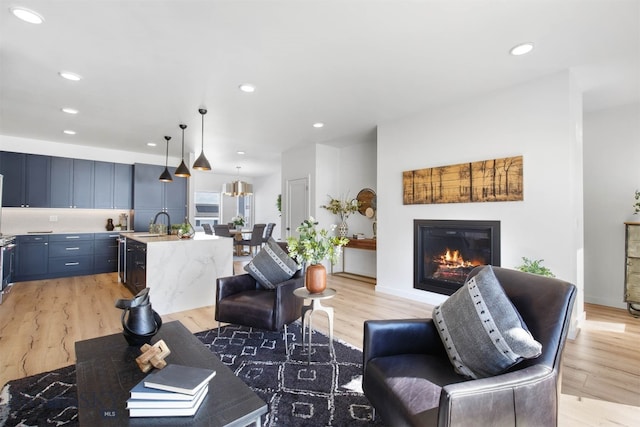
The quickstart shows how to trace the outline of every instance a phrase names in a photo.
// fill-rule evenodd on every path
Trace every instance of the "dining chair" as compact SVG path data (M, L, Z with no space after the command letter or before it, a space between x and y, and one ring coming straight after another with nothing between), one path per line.
M266 227L264 235L262 239L262 242L263 246L264 246L270 237L271 237L276 224L274 223L268 223Z
M245 246L249 246L249 250L252 256L255 256L255 247L262 247L263 237L264 231L266 227L266 224L255 224L252 230L250 239L244 239L237 241L236 245Z

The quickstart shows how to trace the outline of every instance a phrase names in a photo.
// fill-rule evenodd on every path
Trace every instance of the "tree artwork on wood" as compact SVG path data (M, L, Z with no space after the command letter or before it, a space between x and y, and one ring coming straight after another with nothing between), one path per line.
M429 168L403 172L403 204L429 204L508 201L523 201L523 156L503 158Z

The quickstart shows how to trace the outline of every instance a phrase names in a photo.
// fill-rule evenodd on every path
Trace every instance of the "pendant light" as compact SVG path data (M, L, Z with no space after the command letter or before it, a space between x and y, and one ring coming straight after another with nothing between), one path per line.
M240 180L240 166L237 166L238 173L238 177L237 181L230 183L223 184L223 194L234 197L245 196L253 194L252 188L252 184L245 182Z
M182 160L179 166L175 171L174 173L176 176L183 177L190 177L191 175L189 170L184 161L184 130L186 129L187 125L183 124L178 125L182 131Z
M172 182L173 180L171 175L168 169L168 148L169 140L172 138L169 136L165 136L166 144L165 168L161 175L160 174L159 180L165 182Z
M205 109L200 109L198 110L202 117L202 142L201 153L194 163L192 167L198 170L211 170L211 166L204 153L204 116L208 111Z

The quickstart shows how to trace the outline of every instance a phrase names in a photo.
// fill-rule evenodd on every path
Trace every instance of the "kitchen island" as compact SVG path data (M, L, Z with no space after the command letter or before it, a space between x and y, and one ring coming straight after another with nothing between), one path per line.
M150 299L154 310L161 315L197 308L214 305L216 281L218 277L233 275L233 239L197 233L190 239L181 239L174 235L161 235L146 233L132 233L122 232L121 237L126 239L125 246L128 256L120 259L121 269L126 269L129 273L140 274L144 274L142 281L135 279L149 288ZM127 287L133 291L140 290L127 283ZM137 248L138 253L131 257L132 248ZM126 274L122 277L132 277L132 274ZM139 270L138 273L130 269Z

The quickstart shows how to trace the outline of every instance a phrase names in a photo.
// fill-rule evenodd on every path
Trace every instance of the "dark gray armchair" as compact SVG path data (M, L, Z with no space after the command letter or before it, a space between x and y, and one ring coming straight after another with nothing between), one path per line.
M572 309L576 294L576 286L560 280L507 269L494 267L494 272L505 292L520 314L534 338L542 344L542 353L539 357L520 362L503 373L489 378L470 380L456 373L450 363L439 335L431 319L366 321L364 327L363 362L363 391L385 423L394 426L557 426L560 365L562 353L569 328ZM478 274L478 267L469 276Z
M215 317L220 327L220 322L242 325L272 331L284 331L285 348L288 355L287 325L300 318L302 306L304 301L293 294L294 289L304 286L304 271L299 269L292 278L276 285L275 289L265 289L249 274L236 275L217 279Z

